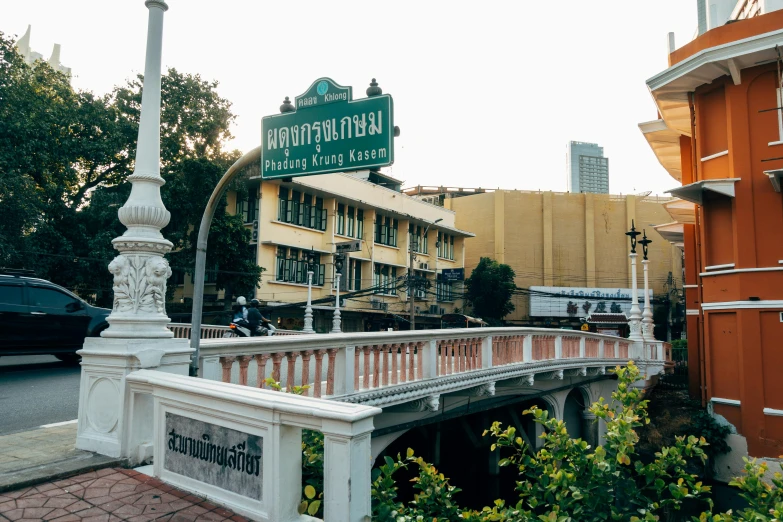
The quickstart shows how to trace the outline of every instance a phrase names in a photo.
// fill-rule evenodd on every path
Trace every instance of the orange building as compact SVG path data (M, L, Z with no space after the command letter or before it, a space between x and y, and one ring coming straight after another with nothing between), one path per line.
M687 325L690 392L730 422L747 442L747 453L759 457L777 457L783 453L783 196L780 189L783 172L783 101L782 91L783 9L746 19L730 19L728 24L710 29L676 51L670 34L669 67L646 82L659 111L659 119L639 126L662 165L682 186L669 192L682 200L672 205L670 213L678 223L685 251Z

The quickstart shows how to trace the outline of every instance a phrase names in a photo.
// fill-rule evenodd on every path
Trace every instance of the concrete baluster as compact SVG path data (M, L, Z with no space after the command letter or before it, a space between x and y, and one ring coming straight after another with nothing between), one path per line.
M392 384L396 384L399 382L404 382L407 375L406 370L407 366L405 365L409 364L413 365L413 358L411 357L410 363L408 361L408 343L394 344L394 350L392 353ZM397 352L400 351L400 367L398 373L397 362Z
M361 349L356 349L359 347L351 346L347 348L354 350L354 386L353 390L357 392L360 388L360 357Z
M418 356L418 365L419 379L421 379L422 365L422 349L423 343L419 342L414 345L413 343L408 345L409 355L408 380L410 383L416 379L415 373L416 367L414 356Z
M302 352L301 351L302 361L302 373L301 384L302 386L309 385L310 377L309 378L310 370L310 361L313 354L313 350L307 350ZM304 394L309 395L309 391Z
M440 371L438 375L442 376L446 375L446 341L438 341L438 348L439 352L438 353L440 357Z
M363 382L362 389L370 389L370 354L371 346L364 346L362 349L364 361L363 362Z
M291 393L295 384L295 368L296 360L299 354L298 352L287 352L285 353L287 360L287 367L286 392Z
M323 359L325 352L323 349L315 350L314 357L315 355L315 364L314 387L314 397L319 398L322 396L323 365Z
M394 357L396 363L396 344L386 344L382 346L383 369L382 367L382 383L385 387L389 385L390 373L390 361L392 357L392 350L394 349L395 352Z
M373 345L373 372L372 387L377 389L380 385L380 357L382 346Z
M231 373L234 361L237 359L233 356L226 356L224 357L220 357L219 361L222 367L222 382L229 383L231 382Z
M270 357L270 354L258 354L254 356L257 364L257 371L256 386L259 388L265 388L265 380L266 366L267 362Z
M282 358L285 354L282 352L277 352L272 354L273 365L272 378L275 382L279 383L281 379L281 362Z
M326 380L327 388L326 392L327 396L331 396L335 394L335 375L336 357L339 350L335 348L331 348L326 350L328 357L327 379Z
M252 356L238 356L239 368L239 385L247 385L248 377L248 367Z

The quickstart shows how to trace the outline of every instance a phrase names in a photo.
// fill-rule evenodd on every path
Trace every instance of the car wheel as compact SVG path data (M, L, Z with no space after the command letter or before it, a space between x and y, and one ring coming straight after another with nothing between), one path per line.
M81 358L78 354L72 353L66 354L55 354L55 357L61 361L67 364L78 364L81 362Z

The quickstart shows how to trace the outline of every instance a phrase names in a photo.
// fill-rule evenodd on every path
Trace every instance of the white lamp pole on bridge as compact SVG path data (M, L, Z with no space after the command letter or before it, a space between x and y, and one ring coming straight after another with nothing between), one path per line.
M170 216L161 199L160 188L165 182L160 173L161 70L163 19L168 6L163 0L147 0L148 26L142 99L134 173L127 178L133 184L128 199L118 212L119 219L127 229L123 235L114 239L111 244L120 252L107 267L113 276L113 309L106 321L111 325L97 338L87 338L81 351L82 361L77 439L77 448L116 457L127 456L124 437L125 376L138 369L166 366L166 372L187 375L191 350L184 339L173 339L165 309L166 283L172 272L164 255L171 251L172 243L164 238L160 231L169 223ZM153 416L150 408L141 414Z
M653 314L651 306L649 291L648 268L649 263L648 256L648 245L653 242L646 237L646 230L643 230L643 239L639 241L643 249L643 259L642 261L644 277L644 310L642 316L642 334L645 340L655 340L654 333Z
M629 232L625 234L631 238L631 251L629 255L631 262L632 292L632 303L630 311L629 323L630 329L629 340L636 342L642 342L643 338L641 332L641 310L639 306L638 297L637 275L636 260L637 256L636 249L637 242L636 237L641 234L635 228L634 222L632 219L632 226Z
M313 317L311 301L312 293L312 279L314 274L313 270L314 258L314 252L312 248L308 254L307 259L308 292L307 304L306 305L304 317L304 326L302 331L305 333L315 333L313 327Z
M341 333L340 295L340 286L341 272L343 265L343 256L340 254L335 254L334 258L335 278L336 296L334 317L333 318L333 325L331 333Z

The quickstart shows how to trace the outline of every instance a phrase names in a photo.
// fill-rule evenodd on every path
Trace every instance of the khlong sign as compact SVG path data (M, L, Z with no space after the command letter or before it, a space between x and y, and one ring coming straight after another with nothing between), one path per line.
M340 86L327 77L315 81L305 93L295 99L294 110L277 115L267 116L262 119L262 136L261 165L262 179L272 179L357 170L392 165L394 155L393 102L391 96L380 94L357 100L352 100L352 88Z

